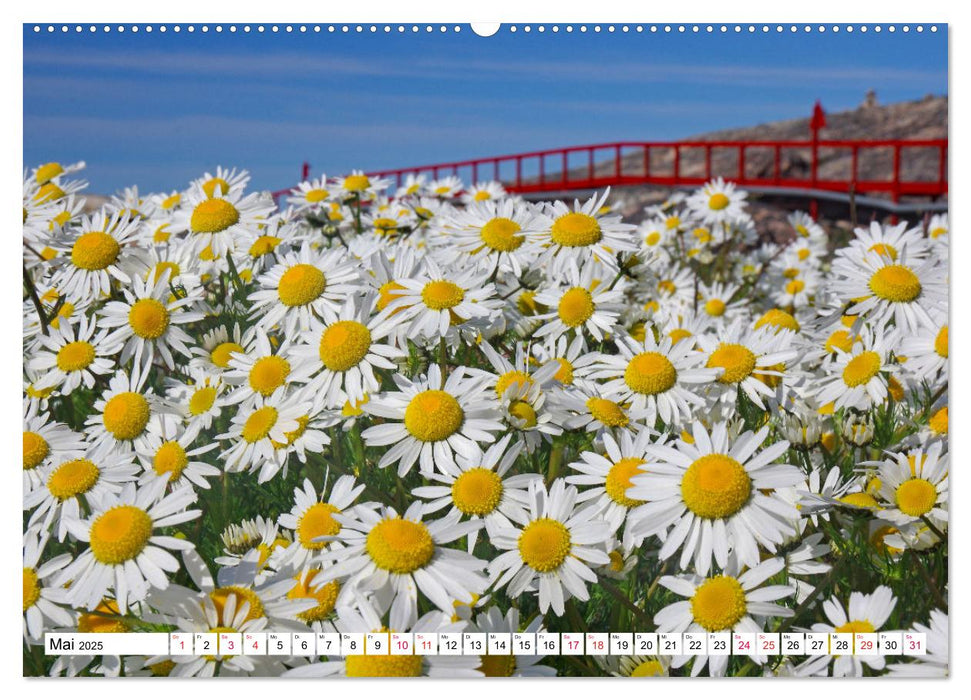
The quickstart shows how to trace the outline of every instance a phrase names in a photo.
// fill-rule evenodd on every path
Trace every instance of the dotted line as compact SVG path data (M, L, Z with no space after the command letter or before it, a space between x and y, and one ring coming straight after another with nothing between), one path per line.
M734 25L512 25L502 25L499 32L520 33L621 33L665 33L696 34L733 33L737 34L802 33L908 33L939 32L939 26L935 25ZM32 25L33 33L100 33L191 33L286 33L387 33L460 33L464 31L475 32L459 25L223 25L164 25Z

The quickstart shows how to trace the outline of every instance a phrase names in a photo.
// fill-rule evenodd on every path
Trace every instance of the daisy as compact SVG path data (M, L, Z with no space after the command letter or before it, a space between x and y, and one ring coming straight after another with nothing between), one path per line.
M574 382L575 373L586 371L586 366L596 361L596 354L587 353L585 341L582 335L578 335L569 341L564 335L557 338L548 338L543 345L532 345L532 351L543 365L550 364L555 366L556 370L552 377L556 385L562 387L571 386Z
M923 326L916 332L902 337L897 351L899 355L905 357L904 367L920 380L932 381L936 379L939 372L944 371L942 376L947 377L949 365L948 350L949 341L947 315L935 315L935 323L929 326Z
M516 597L538 585L540 611L545 614L551 607L556 615L561 616L565 613L565 600L574 597L582 601L590 599L585 582L596 583L597 577L589 565L598 566L609 563L610 559L603 547L616 528L600 517L596 504L577 508L577 489L558 478L549 490L538 480L529 485L529 521L521 528L503 527L491 536L491 545L504 551L489 564L489 572L494 580L493 586L496 590L506 587L508 596Z
M538 664L544 657L540 655L524 655L510 653L506 655L481 655L478 669L485 677L549 677L556 676L556 670L552 667ZM516 607L510 607L504 616L497 606L492 606L476 616L471 630L487 634L493 633L512 634L521 632L531 634L544 631L542 614L534 616L522 630L520 612Z
M121 613L125 614L129 604L144 601L150 588L165 589L169 582L165 572L172 573L179 569L179 563L166 549L185 550L195 546L185 539L153 534L156 528L177 525L199 517L201 510L185 510L197 499L191 487L163 495L169 480L161 478L136 490L135 484L127 484L120 493L88 494L93 511L87 519L71 518L67 521L68 531L79 541L88 543L88 548L60 573L55 583L61 585L69 583L67 593L72 605L93 609L104 597L109 588L113 589Z
M139 255L135 248L129 245L137 235L140 224L136 221L125 220L118 214L110 215L104 210L92 216L84 216L76 234L68 236L57 246L66 253L56 259L56 270L51 279L51 285L70 298L77 298L85 302L100 299L110 293L114 282L129 284L134 265Z
M259 576L272 561L272 570L278 569L279 555L293 542L289 532L281 531L275 520L259 516L253 519L244 519L238 524L232 523L221 533L220 538L223 544L225 556L214 557L215 563L225 567L247 565L252 561L254 549L257 554L256 565L258 581L263 582Z
M302 359L307 369L314 374L308 385L318 393L326 407L340 407L345 401L360 402L367 394L378 392L382 386L374 369L396 370L395 360L406 355L402 350L381 342L392 330L395 321L388 317L383 322L369 315L376 299L372 292L362 299L348 297L332 321L324 323L312 318L309 329L300 335L305 344L297 345L293 351L294 356Z
M569 286L536 293L535 302L556 310L536 317L547 322L534 333L538 337L550 336L554 338L572 331L578 335L585 331L597 341L603 341L605 334L610 334L617 323L622 307L623 293L619 290L611 289L609 285L594 278L600 276L599 266L588 264L581 271L572 260L564 264L561 274Z
M192 346L193 357L190 361L190 367L200 367L210 372L217 374L227 369L233 353L245 354L244 342L238 321L231 330L225 325L221 325L211 330L205 331L202 335L201 345Z
M325 205L330 196L326 174L308 181L301 182L293 189L288 197L288 203L295 207L297 211L318 209Z
M611 676L636 678L655 677L665 677L669 675L670 657L658 656L633 655L631 656L617 656L595 657L597 661Z
M879 496L888 506L880 512L880 517L899 525L909 524L927 517L939 525L946 524L948 517L949 457L944 451L943 441L936 441L928 446L906 452L889 453L889 457L879 464L878 477L880 481ZM868 466L874 463L864 462Z
M387 318L400 312L400 324L408 323L406 335L413 338L417 333L429 340L437 340L446 336L452 326L459 326L472 322L486 323L497 314L502 302L494 298L495 286L487 280L489 273L470 268L445 272L431 258L425 257L424 262L424 271L411 278L395 280L403 288L393 291L395 298L378 317L382 322Z
M843 248L838 249L834 254L838 257L851 257L872 252L894 263L905 249L914 260L923 258L929 253L929 245L920 228L908 229L905 221L894 225L883 225L873 220L867 228L858 227L854 231L855 237Z
M470 263L492 274L495 270L508 271L519 277L538 252L536 244L528 240L527 234L531 229L535 215L529 203L507 199L491 200L476 202L463 209L450 212L444 223L449 254L467 257Z
M733 440L729 438L726 423L717 422L709 433L701 423L695 421L690 443L680 438L670 445L654 444L647 447L651 459L645 472L631 476L632 487L627 490L627 497L647 501L630 513L630 529L635 537L658 535L663 543L658 556L664 561L681 549L680 566L684 569L693 558L698 574L706 575L713 560L724 569L731 549L740 563L752 567L760 562L759 546L773 553L785 537L796 534L789 521L798 518L798 511L775 493L775 489L800 484L804 475L794 466L775 463L788 449L788 442L779 441L755 454L770 433L768 425L755 433L747 431Z
M840 347L835 348L836 358L818 385L816 400L821 406L833 402L835 410L846 407L862 410L886 402L888 394L888 383L887 374L893 369L888 359L890 353L897 343L897 333L893 330L875 331L866 326L853 342L849 352L844 352Z
M62 164L58 162L50 162L39 166L32 170L32 177L35 183L40 186L44 185L52 181L57 181L62 176L78 172L86 167L86 163L82 160L72 164Z
M722 319L729 321L733 320L743 308L746 302L744 299L733 300L740 287L734 284L724 284L716 282L710 285L700 283L698 293L699 305L702 312L715 321Z
M383 454L378 464L379 469L398 463L398 476L405 476L417 461L423 474L432 474L436 468L444 473L455 466L454 453L468 457L474 453L474 443L495 441L493 433L504 427L496 420L498 414L495 400L487 397L484 382L480 379L468 377L463 368L456 369L444 381L438 365L431 365L426 375L413 382L400 375L392 377L400 391L384 393L374 397L364 406L365 413L395 421L370 427L361 434L367 446L395 445Z
M904 332L916 332L923 326L934 326L932 315L943 309L947 299L946 270L942 270L938 261L931 259L921 260L912 256L908 249L903 249L895 261L874 251L837 258L831 266L836 278L832 283L832 290L851 303L848 314L862 316L876 327L881 327L893 320L896 327Z
M926 655L922 657L917 657L906 663L889 664L888 669L888 675L892 677L947 677L949 673L949 626L947 613L935 609L930 612L929 626L919 623L914 624L912 632L926 634Z
M541 266L549 264L551 273L557 274L569 259L580 266L595 259L615 273L618 268L616 256L621 253L636 250L636 239L633 233L635 226L621 223L621 215L602 214L601 210L610 193L609 187L601 196L594 195L583 204L575 200L572 209L561 200L548 204L546 212L538 215L535 224L536 233L531 233L529 237L546 248L536 263Z
M366 677L377 678L400 677L481 677L482 673L476 670L481 658L474 656L416 655L389 655L352 654L294 667L281 675L288 677ZM337 607L337 618L330 630L340 633L364 633L389 631L388 625L383 624L382 618L372 604L359 598L355 607L343 605ZM440 611L431 611L405 627L390 626L393 631L436 634L462 632L467 626L466 621L453 621Z
M228 385L237 387L227 396L227 403L232 404L242 403L257 397L269 397L282 388L289 388L292 384L305 382L309 378L310 366L299 358L293 356L290 337L285 336L282 342L272 343L263 328L255 327L249 331L244 339L245 353L240 353L234 350L230 354L226 370L220 378Z
M338 607L353 602L356 589L363 588L390 604L389 627L396 629L406 629L418 619L418 592L441 610L451 610L455 600L471 603L473 595L482 594L488 582L481 573L487 563L464 552L444 546L482 527L481 521L460 522L458 513L430 522L422 522L422 502L413 502L402 516L389 505L380 509L360 507L352 514L334 516L343 525L335 539L345 547L321 550L320 559L326 565L322 575L326 581L348 576L338 598Z
M138 277L133 278L132 290L124 289L125 302L109 301L99 313L100 322L103 327L116 329L106 338L106 342L124 344L119 361L123 365L134 357L135 364L147 369L151 366L156 354L160 355L166 367L171 370L175 368L174 352L187 357L191 355L189 348L193 341L179 326L189 324L204 318L203 312L191 310L201 302L200 291L180 298L173 296L169 284L168 274L164 273L157 282L147 282Z
M23 406L23 490L25 495L42 484L44 479L44 468L53 463L58 463L71 454L85 451L87 446L82 436L76 433L64 424L51 420L50 415L45 412L40 412L39 405L27 401Z
M825 241L827 237L824 229L807 213L800 211L795 211L787 217L787 221L792 227L800 238L824 240Z
M313 406L312 402L299 395L287 396L285 388L281 387L268 396L258 394L241 406L234 417L228 431L216 437L220 440L228 439L233 444L219 455L224 462L226 472L259 471L261 483L269 479L285 465L280 458L288 453L287 447L301 428L301 419L308 415Z
M926 227L927 235L938 254L943 254L946 258L949 244L949 232L948 213L936 214L931 217Z
M334 185L336 190L333 194L344 199L355 199L359 201L371 199L389 186L391 179L372 178L358 170L353 170L350 175L336 178Z
M171 490L176 490L194 485L204 489L211 488L206 478L221 475L220 469L207 463L194 459L217 448L219 444L212 442L193 449L192 444L197 437L197 433L170 425L168 421L156 419L150 422L146 437L139 449L137 457L145 470L139 480L139 484L144 485L162 476L167 477Z
M291 252L277 256L278 263L256 281L261 289L248 297L252 305L251 317L262 329L269 331L278 325L286 336L292 336L296 329L307 330L314 318L330 323L336 320L338 311L349 296L358 291L359 272L355 264L347 260L342 250L329 250L316 253L306 241L297 253Z
M467 205L489 201L501 200L507 197L507 192L499 181L491 180L493 181L480 182L476 183L465 190L461 197L463 203Z
M323 500L324 492L318 495L309 479L304 479L302 487L294 489L294 504L289 513L282 514L278 519L280 526L293 530L295 537L293 543L287 547L280 560L280 565L288 565L298 569L314 562L319 554L327 547L330 541L320 539L337 537L341 533L342 523L334 517L339 514L352 518L356 509L351 506L365 488L364 484L355 484L354 476L342 476L334 482L327 500Z
M433 180L428 186L428 192L443 199L451 199L457 196L462 190L464 186L460 178L456 176L452 175L444 178Z
M747 216L743 208L748 193L743 190L737 189L735 183L727 182L720 177L709 182L702 188L687 198L686 203L693 216L714 227L729 225Z
M509 447L512 436L507 434L483 453L477 445L468 456L460 455L454 467L448 467L441 473L429 474L428 479L441 485L422 486L412 489L412 494L427 501L422 510L423 517L450 506L447 517L467 517L472 520L483 520L486 532L491 534L501 527L512 528L514 522L522 524L526 521L527 486L533 481L542 478L539 474L506 475L523 450L520 444ZM478 531L468 533L468 550L471 554L476 542Z
M239 193L245 189L250 179L249 171L243 170L237 171L236 168L228 169L218 166L214 175L206 171L203 176L191 182L190 188L200 188L207 197L224 196L234 192Z
M814 623L810 631L834 633L876 633L888 620L896 604L896 598L888 586L879 586L870 595L854 591L850 594L848 612L835 595L822 603L822 609L830 623ZM823 655L811 657L796 667L796 674L802 676L813 676L826 675L832 662L832 677L856 677L863 676L863 664L878 672L885 667L885 656L841 655L837 656Z
M716 380L724 371L716 367L700 367L705 355L693 349L694 343L690 340L683 340L675 344L668 336L657 343L653 332L646 332L644 341L639 343L628 337L620 336L615 341L619 355L601 353L589 376L590 379L605 380L604 391L617 395L622 402L629 404L632 410L646 413L645 419L648 426L654 426L658 415L666 425L679 425L682 415L690 415L693 407L704 406L704 400L690 389L690 385L707 384Z
M58 627L69 628L74 625L74 616L67 608L67 595L63 588L50 585L46 581L70 563L72 554L64 553L40 562L49 537L30 528L23 536L23 636L26 643L42 643L44 631Z
M698 344L708 357L704 367L723 370L716 382L709 385L709 390L716 399L731 405L735 404L739 388L756 405L764 409L763 397L773 397L776 392L770 384L778 384L784 379L786 364L797 358L798 352L791 348L791 332L773 332L765 327L758 330L746 329L738 319L716 335L708 334L696 337ZM766 381L773 378L775 382Z
M272 201L267 201L260 193L252 193L244 196L241 189L231 189L225 193L220 185L210 196L201 186L194 186L186 194L184 208L175 213L173 228L188 231L189 235L185 243L194 255L205 253L214 258L224 257L236 248L236 240L252 234L260 227L273 209Z
M221 415L223 408L227 405L226 396L226 386L218 375L213 375L203 369L190 368L185 381L170 378L166 378L167 390L164 402L168 410L182 417L187 434L196 434L211 427L214 419Z
M405 181L396 191L395 198L400 199L407 197L419 197L425 192L427 188L425 175L417 174L407 174Z
M142 370L136 362L130 375L120 370L110 379L108 388L94 404L93 409L85 423L87 437L96 445L105 444L110 447L124 449L138 446L144 439L149 420L153 414L164 407L151 388L144 388L148 375L147 370Z
M659 584L676 594L688 599L671 604L660 610L653 618L659 632L690 633L737 632L742 633L756 633L765 631L765 618L793 617L793 610L773 602L791 596L795 589L791 586L762 584L785 568L783 560L777 557L765 560L742 572L743 568L732 556L724 573L708 577L691 574L661 577ZM679 668L694 659L690 675L697 676L707 665L711 677L724 676L730 656L694 656L682 655L672 658L671 668ZM751 658L760 665L766 663L768 657L752 654Z
M572 431L582 430L600 435L607 432L617 433L628 432L636 432L646 426L646 413L632 411L628 405L623 404L615 393L607 392L602 385L580 380L568 389L553 393L554 399L560 410L568 415L561 421L564 429Z
M627 432L620 433L619 441L607 432L601 437L603 448L597 452L583 451L578 460L570 463L569 468L580 473L566 477L566 482L581 488L577 501L581 503L593 501L603 517L616 531L623 526L631 509L643 505L644 501L629 498L626 493L633 484L631 478L645 471L648 458L646 449L651 443L651 431L643 429L635 435ZM634 546L630 531L624 533L623 546L628 549Z

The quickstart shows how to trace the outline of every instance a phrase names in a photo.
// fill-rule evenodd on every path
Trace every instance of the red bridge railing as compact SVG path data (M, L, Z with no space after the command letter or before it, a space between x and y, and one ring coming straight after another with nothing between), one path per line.
M487 179L500 181L508 191L522 194L592 189L622 185L698 186L720 175L742 187L785 191L878 194L898 203L902 197L940 198L948 194L947 139L917 140L839 140L692 141L658 142L629 141L569 147L369 172L368 176L389 177L400 187L408 176L424 174L433 178L456 175L471 183ZM861 170L887 174L880 178L860 178ZM922 151L924 161L914 159Z

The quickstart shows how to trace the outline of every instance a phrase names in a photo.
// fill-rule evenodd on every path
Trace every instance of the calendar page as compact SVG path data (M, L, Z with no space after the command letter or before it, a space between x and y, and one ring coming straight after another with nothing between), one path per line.
M226 22L23 23L22 424L23 675L34 677L761 677L947 677L949 670L949 291L948 24L922 23L243 23Z

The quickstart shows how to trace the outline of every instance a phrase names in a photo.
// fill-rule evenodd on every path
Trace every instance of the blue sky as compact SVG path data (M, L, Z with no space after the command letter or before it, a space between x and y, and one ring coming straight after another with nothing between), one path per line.
M130 33L37 34L24 25L24 164L86 160L90 191L108 193L134 183L144 191L181 188L192 178L219 165L250 168L255 188L280 189L296 182L301 162L309 160L314 174L338 175L353 168L376 169L611 140L674 139L717 129L808 115L816 98L831 112L857 107L867 89L875 88L882 103L947 93L947 29L932 33L719 34L513 33L503 30L489 39L476 36L465 26L460 34L280 33Z

